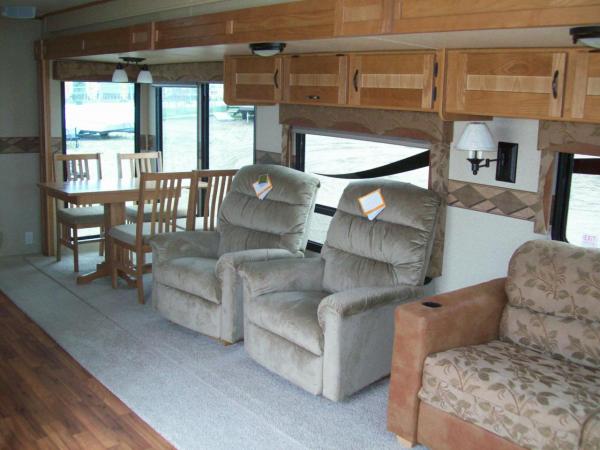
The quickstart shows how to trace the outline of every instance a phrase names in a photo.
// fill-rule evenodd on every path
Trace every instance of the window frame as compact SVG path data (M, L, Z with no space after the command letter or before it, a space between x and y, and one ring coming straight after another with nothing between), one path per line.
M332 132L324 130L305 128L297 128L293 130L294 136L294 149L295 153L294 162L294 168L305 173L306 145L306 134L346 139L362 140L369 142L374 142L408 146L415 148L421 148L425 150L422 154L427 154L427 164L423 164L415 166L409 169L398 172L401 173L426 167L430 169L431 165L430 155L431 156L430 144L426 142L408 139L384 137L358 133L352 133ZM314 210L315 213L333 217L338 208L316 203ZM323 243L308 240L307 249L314 252L320 253L323 247ZM365 179L372 179L378 177L366 177ZM431 172L428 177L431 178Z
M559 241L568 242L567 235L569 204L571 190L572 174L587 174L600 176L600 159L596 158L575 158L575 154L561 152L558 156L555 195L551 217L551 239Z

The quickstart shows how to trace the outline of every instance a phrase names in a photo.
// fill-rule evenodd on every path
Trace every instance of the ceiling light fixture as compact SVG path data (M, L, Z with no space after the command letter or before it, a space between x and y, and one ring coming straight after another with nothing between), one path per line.
M579 43L592 48L600 49L600 26L585 26L583 27L579 27L571 28L570 31L574 44Z
M129 57L119 57L125 64L121 63L118 63L112 76L112 82L123 83L129 81L128 76L126 72L125 67L131 64L137 65L145 60L145 58ZM150 84L154 81L150 72L148 65L143 65L140 70L136 82L139 83L146 84Z
M280 42L264 42L262 43L253 43L249 44L250 49L253 54L259 56L265 57L269 57L274 56L282 52L285 48L287 44Z

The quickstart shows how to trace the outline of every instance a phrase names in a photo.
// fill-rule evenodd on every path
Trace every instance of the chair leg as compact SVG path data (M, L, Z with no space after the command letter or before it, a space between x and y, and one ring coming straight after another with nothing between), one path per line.
M108 244L112 246L111 259L111 279L112 287L116 289L117 287L118 268L118 264L120 252L120 248L115 244L111 242Z
M104 227L100 227L100 237L101 239L99 243L99 256L104 256L105 250L105 238Z
M61 261L61 255L62 239L62 235L61 231L63 227L62 223L57 222L56 225L56 260L57 262Z
M74 269L75 272L79 272L79 258L78 243L78 231L76 227L72 227L73 237L72 243L73 247Z
M136 268L136 284L138 297L138 301L141 305L145 303L144 295L143 278L143 272L145 260L145 255L143 251L138 251L136 255L136 262L135 260Z

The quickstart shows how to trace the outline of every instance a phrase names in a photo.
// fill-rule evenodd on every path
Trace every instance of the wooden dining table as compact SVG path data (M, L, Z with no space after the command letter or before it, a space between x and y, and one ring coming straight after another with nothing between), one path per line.
M37 184L43 192L51 197L76 205L102 204L104 208L104 229L106 238L111 227L125 223L125 202L139 200L139 179L103 179L101 180L62 181L56 182L42 182ZM98 278L111 276L111 260L112 247L108 241L105 247L105 260L97 265L95 270L86 274L78 275L77 284L86 284ZM199 182L198 188L205 188L207 183Z

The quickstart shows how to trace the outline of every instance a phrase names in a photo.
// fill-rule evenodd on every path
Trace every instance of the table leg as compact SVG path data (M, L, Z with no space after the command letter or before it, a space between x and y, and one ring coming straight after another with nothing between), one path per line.
M105 243L105 261L97 265L96 270L87 274L82 275L77 278L77 284L86 284L98 278L106 277L110 277L111 273L112 251L112 247L109 236L109 229L113 226L125 223L125 203L110 203L104 205L104 221Z

